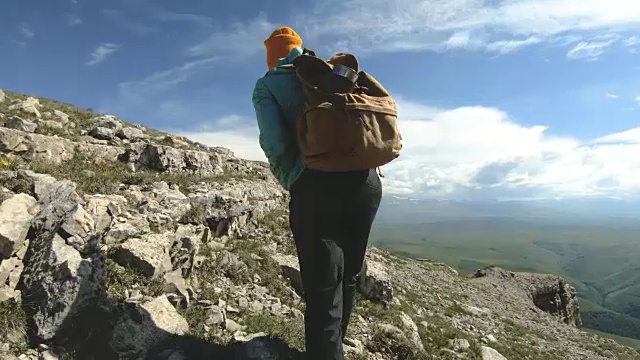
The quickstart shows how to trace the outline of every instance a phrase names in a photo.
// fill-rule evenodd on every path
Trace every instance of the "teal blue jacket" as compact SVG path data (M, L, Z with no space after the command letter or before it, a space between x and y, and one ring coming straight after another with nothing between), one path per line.
M295 132L295 120L302 108L304 100L303 92L292 70L273 67L263 77L257 80L253 91L252 100L256 115L259 131L259 143L268 160L271 171L278 181L288 191L304 170L299 153ZM296 57L302 54L302 48L294 48L287 57L278 60L278 65L288 64Z

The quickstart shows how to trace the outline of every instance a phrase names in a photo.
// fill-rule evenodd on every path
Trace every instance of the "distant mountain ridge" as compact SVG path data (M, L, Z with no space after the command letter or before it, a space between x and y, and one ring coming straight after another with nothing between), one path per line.
M640 220L640 201L611 198L542 199L520 200L466 200L444 199L421 199L390 195L383 198L383 202L387 207L382 209L387 214L393 211L402 213L410 218L417 218L423 215L429 215L436 219L450 217L482 217L491 216L520 218L557 219L557 218L578 220L612 218L623 220ZM403 211L403 206L408 207Z

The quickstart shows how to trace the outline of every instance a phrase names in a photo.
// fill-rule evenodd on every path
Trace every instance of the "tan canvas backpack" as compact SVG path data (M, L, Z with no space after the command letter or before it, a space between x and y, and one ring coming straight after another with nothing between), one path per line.
M389 93L373 76L359 69L358 61L354 55L340 52L327 61L317 57L313 51L305 49L305 53L297 57L291 64L282 66L293 68L302 85L306 100L296 124L297 139L303 163L307 168L326 171L340 172L372 169L389 163L398 157L402 148L400 133L397 126L397 106Z

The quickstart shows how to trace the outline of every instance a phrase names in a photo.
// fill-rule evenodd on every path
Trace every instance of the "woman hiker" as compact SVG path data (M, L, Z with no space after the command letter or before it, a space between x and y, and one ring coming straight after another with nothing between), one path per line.
M295 123L304 102L303 91L292 69L276 67L290 62L303 53L302 38L290 27L278 27L265 42L268 72L256 82L252 98L259 129L259 143L267 158L272 172L282 186L290 192L290 225L297 250L306 303L305 320L305 334L306 354L308 359L329 360L344 360L343 343L353 307L357 278L363 264L371 227L379 206L382 192L380 179L376 169L354 172L329 173L304 168L296 144Z

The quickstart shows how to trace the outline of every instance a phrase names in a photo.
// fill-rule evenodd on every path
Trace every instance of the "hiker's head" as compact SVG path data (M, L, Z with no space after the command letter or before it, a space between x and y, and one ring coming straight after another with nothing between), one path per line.
M293 48L302 46L302 40L298 34L291 28L286 26L281 26L276 29L264 43L266 48L268 69L269 68L275 67L279 58L287 57Z

